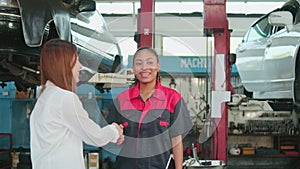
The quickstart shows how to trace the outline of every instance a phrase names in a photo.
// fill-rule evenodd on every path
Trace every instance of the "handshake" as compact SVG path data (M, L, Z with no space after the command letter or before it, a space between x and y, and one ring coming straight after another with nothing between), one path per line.
M124 140L124 136L123 131L124 126L121 124L120 125L116 123L112 123L112 125L114 125L118 131L119 133L119 137L116 142L117 146L118 145L122 144Z

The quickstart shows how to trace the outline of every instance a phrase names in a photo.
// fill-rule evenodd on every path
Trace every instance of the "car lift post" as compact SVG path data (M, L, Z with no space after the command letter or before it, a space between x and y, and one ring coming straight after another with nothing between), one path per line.
M204 35L209 36L214 35L214 53L212 69L212 91L229 91L230 81L230 72L228 59L229 55L230 41L230 32L228 29L228 24L226 12L226 0L203 0L204 4L204 22L203 20L204 27ZM213 151L212 158L217 160L221 160L227 163L227 144L228 116L227 103L221 103L221 117L214 120L217 125L214 133L213 134L213 145L212 149ZM224 72L225 76L224 81L220 83L220 75L216 73L215 69L221 66L225 67L224 68ZM223 65L217 65L220 63L216 60L217 56L225 56Z
M136 36L138 45L138 47L146 46L151 47L153 47L153 43L154 27L154 0L140 0L141 6L141 7L138 11L137 27L138 33Z

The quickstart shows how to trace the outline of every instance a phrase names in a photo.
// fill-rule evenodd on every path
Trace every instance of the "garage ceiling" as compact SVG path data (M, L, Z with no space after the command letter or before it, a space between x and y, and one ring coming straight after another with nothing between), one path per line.
M284 2L287 0L227 0L227 2L246 2L244 3L251 2ZM203 0L154 0L157 2L200 2ZM97 2L138 2L141 0L94 0Z
M202 34L203 26L203 17L199 16L196 17L193 15L168 16L157 15L156 18L156 30L163 34L167 34L170 36L181 36L185 37L192 36L199 36L199 34ZM102 2L108 4L105 9L103 7L101 10L101 14L105 13L105 19L109 25L110 29L113 33L115 35L119 37L125 37L133 35L136 30L136 19L134 15L130 15L127 13L124 15L113 15L118 13L120 6L118 6L114 10L113 5L114 3L123 2L140 2L140 0L94 0L101 3ZM241 13L234 13L239 15L228 16L229 24L229 28L233 30L231 34L232 37L242 37L248 27L252 23L262 15L262 13L254 13L258 15L250 15L252 11L247 10L245 6L243 9L239 10L241 12L245 12L245 14ZM255 11L261 11L259 5L256 9L255 5L253 5L257 2L264 3L281 3L286 2L283 0L227 0L226 2L238 3L242 3L249 2L250 8L255 7ZM199 4L203 3L203 0L155 0L155 2L173 2L180 5L180 2L188 2L195 3L199 2ZM270 6L264 8L266 12L271 11ZM236 11L235 7L229 6L228 11L232 8ZM108 11L106 10L112 11L106 13L102 11ZM134 5L131 10L135 10ZM201 13L201 10L197 11ZM180 6L177 7L180 8Z

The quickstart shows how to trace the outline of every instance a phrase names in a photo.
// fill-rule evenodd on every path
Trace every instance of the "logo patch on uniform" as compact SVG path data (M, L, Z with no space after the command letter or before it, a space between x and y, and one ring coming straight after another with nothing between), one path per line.
M161 126L169 126L169 122L164 121L160 121L159 124Z

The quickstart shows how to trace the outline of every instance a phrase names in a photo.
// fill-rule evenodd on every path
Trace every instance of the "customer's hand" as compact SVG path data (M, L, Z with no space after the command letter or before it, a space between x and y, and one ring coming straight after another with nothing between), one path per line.
M117 139L116 144L117 145L121 145L124 141L124 135L119 135L121 136Z
M113 122L112 125L114 125L118 131L119 133L119 135L123 135L123 127L124 129L123 125L118 125L117 123Z
M122 144L124 140L123 129L124 128L122 124L118 125L117 123L112 123L112 125L114 125L117 129L119 133L119 137L116 142L117 146L118 145Z

